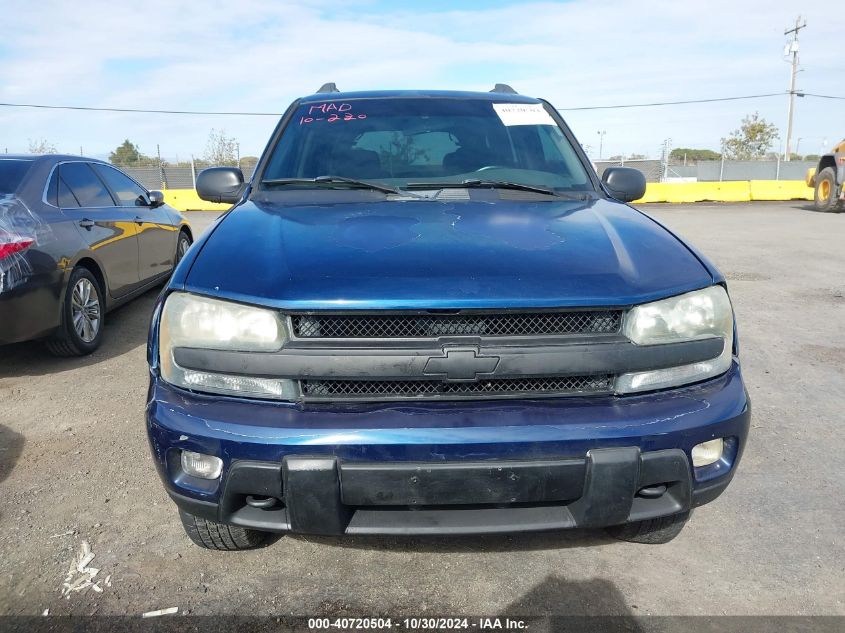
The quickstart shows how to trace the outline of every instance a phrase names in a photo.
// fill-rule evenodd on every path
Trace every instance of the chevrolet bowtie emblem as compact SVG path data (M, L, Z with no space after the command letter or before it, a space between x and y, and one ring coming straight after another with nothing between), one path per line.
M436 376L443 377L450 381L465 381L476 380L480 374L490 374L495 370L500 360L498 356L479 356L476 349L451 349L445 351L445 355L441 357L430 357L425 366L423 372L426 376Z

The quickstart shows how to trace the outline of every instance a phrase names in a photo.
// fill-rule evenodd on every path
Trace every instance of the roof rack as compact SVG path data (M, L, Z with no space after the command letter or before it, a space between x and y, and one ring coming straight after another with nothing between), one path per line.
M324 84L317 90L316 94L325 93L336 93L340 92L334 82L329 82Z
M502 83L496 83L494 87L490 92L493 93L518 94L517 91L513 89L510 85Z

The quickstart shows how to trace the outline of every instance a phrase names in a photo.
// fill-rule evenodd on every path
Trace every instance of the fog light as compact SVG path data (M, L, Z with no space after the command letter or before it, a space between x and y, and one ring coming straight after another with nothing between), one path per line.
M706 466L714 463L720 459L722 455L724 446L723 438L717 438L694 446L691 453L692 457L693 467L699 467Z
M182 451L181 456L181 465L184 472L189 475L200 478L207 479L215 479L219 477L222 471L223 463L221 459L217 457L189 451Z

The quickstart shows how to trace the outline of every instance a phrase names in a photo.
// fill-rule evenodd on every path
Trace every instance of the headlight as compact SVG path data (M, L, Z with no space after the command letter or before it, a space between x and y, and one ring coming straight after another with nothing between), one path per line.
M271 352L280 350L288 337L284 319L276 311L184 293L173 293L167 298L161 316L159 340L160 365L162 378L174 385L198 391L288 400L297 396L294 381L225 374L182 368L174 362L173 352L176 347L183 347L250 352Z
M634 344L649 345L688 341L705 338L718 337L724 340L723 352L716 358L683 366L623 374L617 377L616 392L627 393L666 388L703 380L723 373L729 369L732 359L733 337L733 315L731 305L725 289L721 286L713 286L702 290L635 307L626 314L623 325L623 332Z

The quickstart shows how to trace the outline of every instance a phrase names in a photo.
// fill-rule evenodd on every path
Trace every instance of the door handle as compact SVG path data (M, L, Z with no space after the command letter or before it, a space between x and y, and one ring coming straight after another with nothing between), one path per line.
M140 216L136 216L134 220L136 224L140 225L143 224L144 221L142 217Z
M83 218L85 219L80 220L78 224L81 227L88 229L92 228L95 224L95 222L94 221L87 218Z

